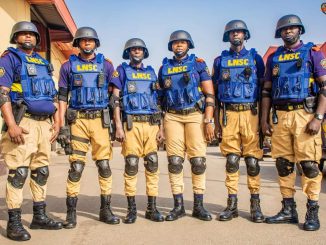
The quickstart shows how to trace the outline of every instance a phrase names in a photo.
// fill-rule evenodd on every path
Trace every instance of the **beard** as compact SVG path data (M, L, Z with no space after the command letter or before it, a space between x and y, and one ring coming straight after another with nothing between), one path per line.
M283 38L282 38L284 42L288 45L292 45L296 43L300 38L300 35L299 34L295 34L293 35L288 35Z
M235 39L235 40L230 41L232 45L234 45L236 47L241 46L243 44L243 40L239 39Z

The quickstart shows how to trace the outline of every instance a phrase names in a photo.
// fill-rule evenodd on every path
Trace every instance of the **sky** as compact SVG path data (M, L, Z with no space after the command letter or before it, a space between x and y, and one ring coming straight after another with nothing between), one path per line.
M229 49L229 44L222 41L225 24L234 19L240 19L245 21L251 34L251 38L244 45L248 48L254 48L263 56L270 45L281 45L283 40L274 38L276 24L279 18L288 14L295 14L300 17L307 32L301 37L304 42L324 43L326 39L326 15L321 10L321 5L325 0L224 0L114 0L65 0L77 27L90 26L96 30L100 39L101 45L97 52L101 52L108 58L112 60L115 67L123 62L122 54L125 43L128 39L137 37L144 40L149 51L149 58L144 60L144 64L153 66L158 71L164 57L172 57L173 53L169 52L167 47L170 35L173 31L182 29L188 31L191 35L196 47L189 52L205 60L211 70L215 58L225 49Z

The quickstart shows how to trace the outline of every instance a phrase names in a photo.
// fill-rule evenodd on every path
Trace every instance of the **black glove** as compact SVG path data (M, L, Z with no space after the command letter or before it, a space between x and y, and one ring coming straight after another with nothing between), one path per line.
M60 128L59 134L57 138L57 142L61 145L62 148L66 148L69 144L70 146L70 127L68 126L64 126Z

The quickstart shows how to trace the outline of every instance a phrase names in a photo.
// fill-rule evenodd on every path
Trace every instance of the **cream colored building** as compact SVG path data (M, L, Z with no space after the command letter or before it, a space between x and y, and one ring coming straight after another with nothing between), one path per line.
M76 52L72 47L71 42L76 29L76 25L64 1L65 0L0 0L0 14L1 26L0 49L1 53L6 50L9 45L9 39L12 27L17 21L32 21L37 27L41 36L41 42L39 52L41 55L52 63L54 67L54 79L57 85L60 67L63 62L68 59L69 55ZM4 169L0 159L0 176ZM2 125L2 118L0 118L0 125Z

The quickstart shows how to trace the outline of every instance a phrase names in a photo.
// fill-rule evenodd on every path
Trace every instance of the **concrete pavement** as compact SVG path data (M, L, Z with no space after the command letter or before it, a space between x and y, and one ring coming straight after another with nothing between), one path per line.
M191 217L192 203L191 171L189 162L185 161L184 168L185 193L184 194L187 216L174 222L155 223L144 219L147 199L145 189L144 166L140 164L138 183L138 193L137 198L138 218L135 224L108 225L98 221L98 215L100 203L97 175L97 168L90 158L83 173L81 190L77 206L78 224L75 229L54 231L34 230L28 229L33 238L23 244L58 244L62 245L67 244L167 244L282 244L326 244L326 192L325 179L323 180L320 201L320 209L321 229L316 232L304 232L301 227L304 220L306 199L301 190L299 177L296 186L297 190L296 199L299 213L300 225L280 225L256 224L249 221L249 192L246 186L246 169L243 160L240 167L241 175L240 183L239 204L240 216L228 222L221 222L216 220L216 215L224 209L227 195L224 180L225 176L224 171L225 160L220 154L218 148L209 146L207 156L207 180L206 185L207 189L204 201L206 207L213 215L213 220L209 222L200 221ZM69 166L66 156L53 156L48 187L47 205L50 216L60 220L64 220L66 211L65 200L65 183ZM266 217L276 214L281 208L281 198L277 182L277 174L274 163L271 159L266 158L261 164L262 187L261 192L261 206ZM111 168L113 172L113 183L112 204L114 213L122 218L126 213L127 202L124 194L123 179L124 163L119 147L114 147L114 158L111 163ZM160 179L158 206L165 216L173 205L168 176L166 153L159 151ZM5 204L5 191L6 175L0 177L0 245L15 243L5 238L6 230L7 211ZM32 202L27 180L24 189L24 197L22 223L28 227L32 218Z

